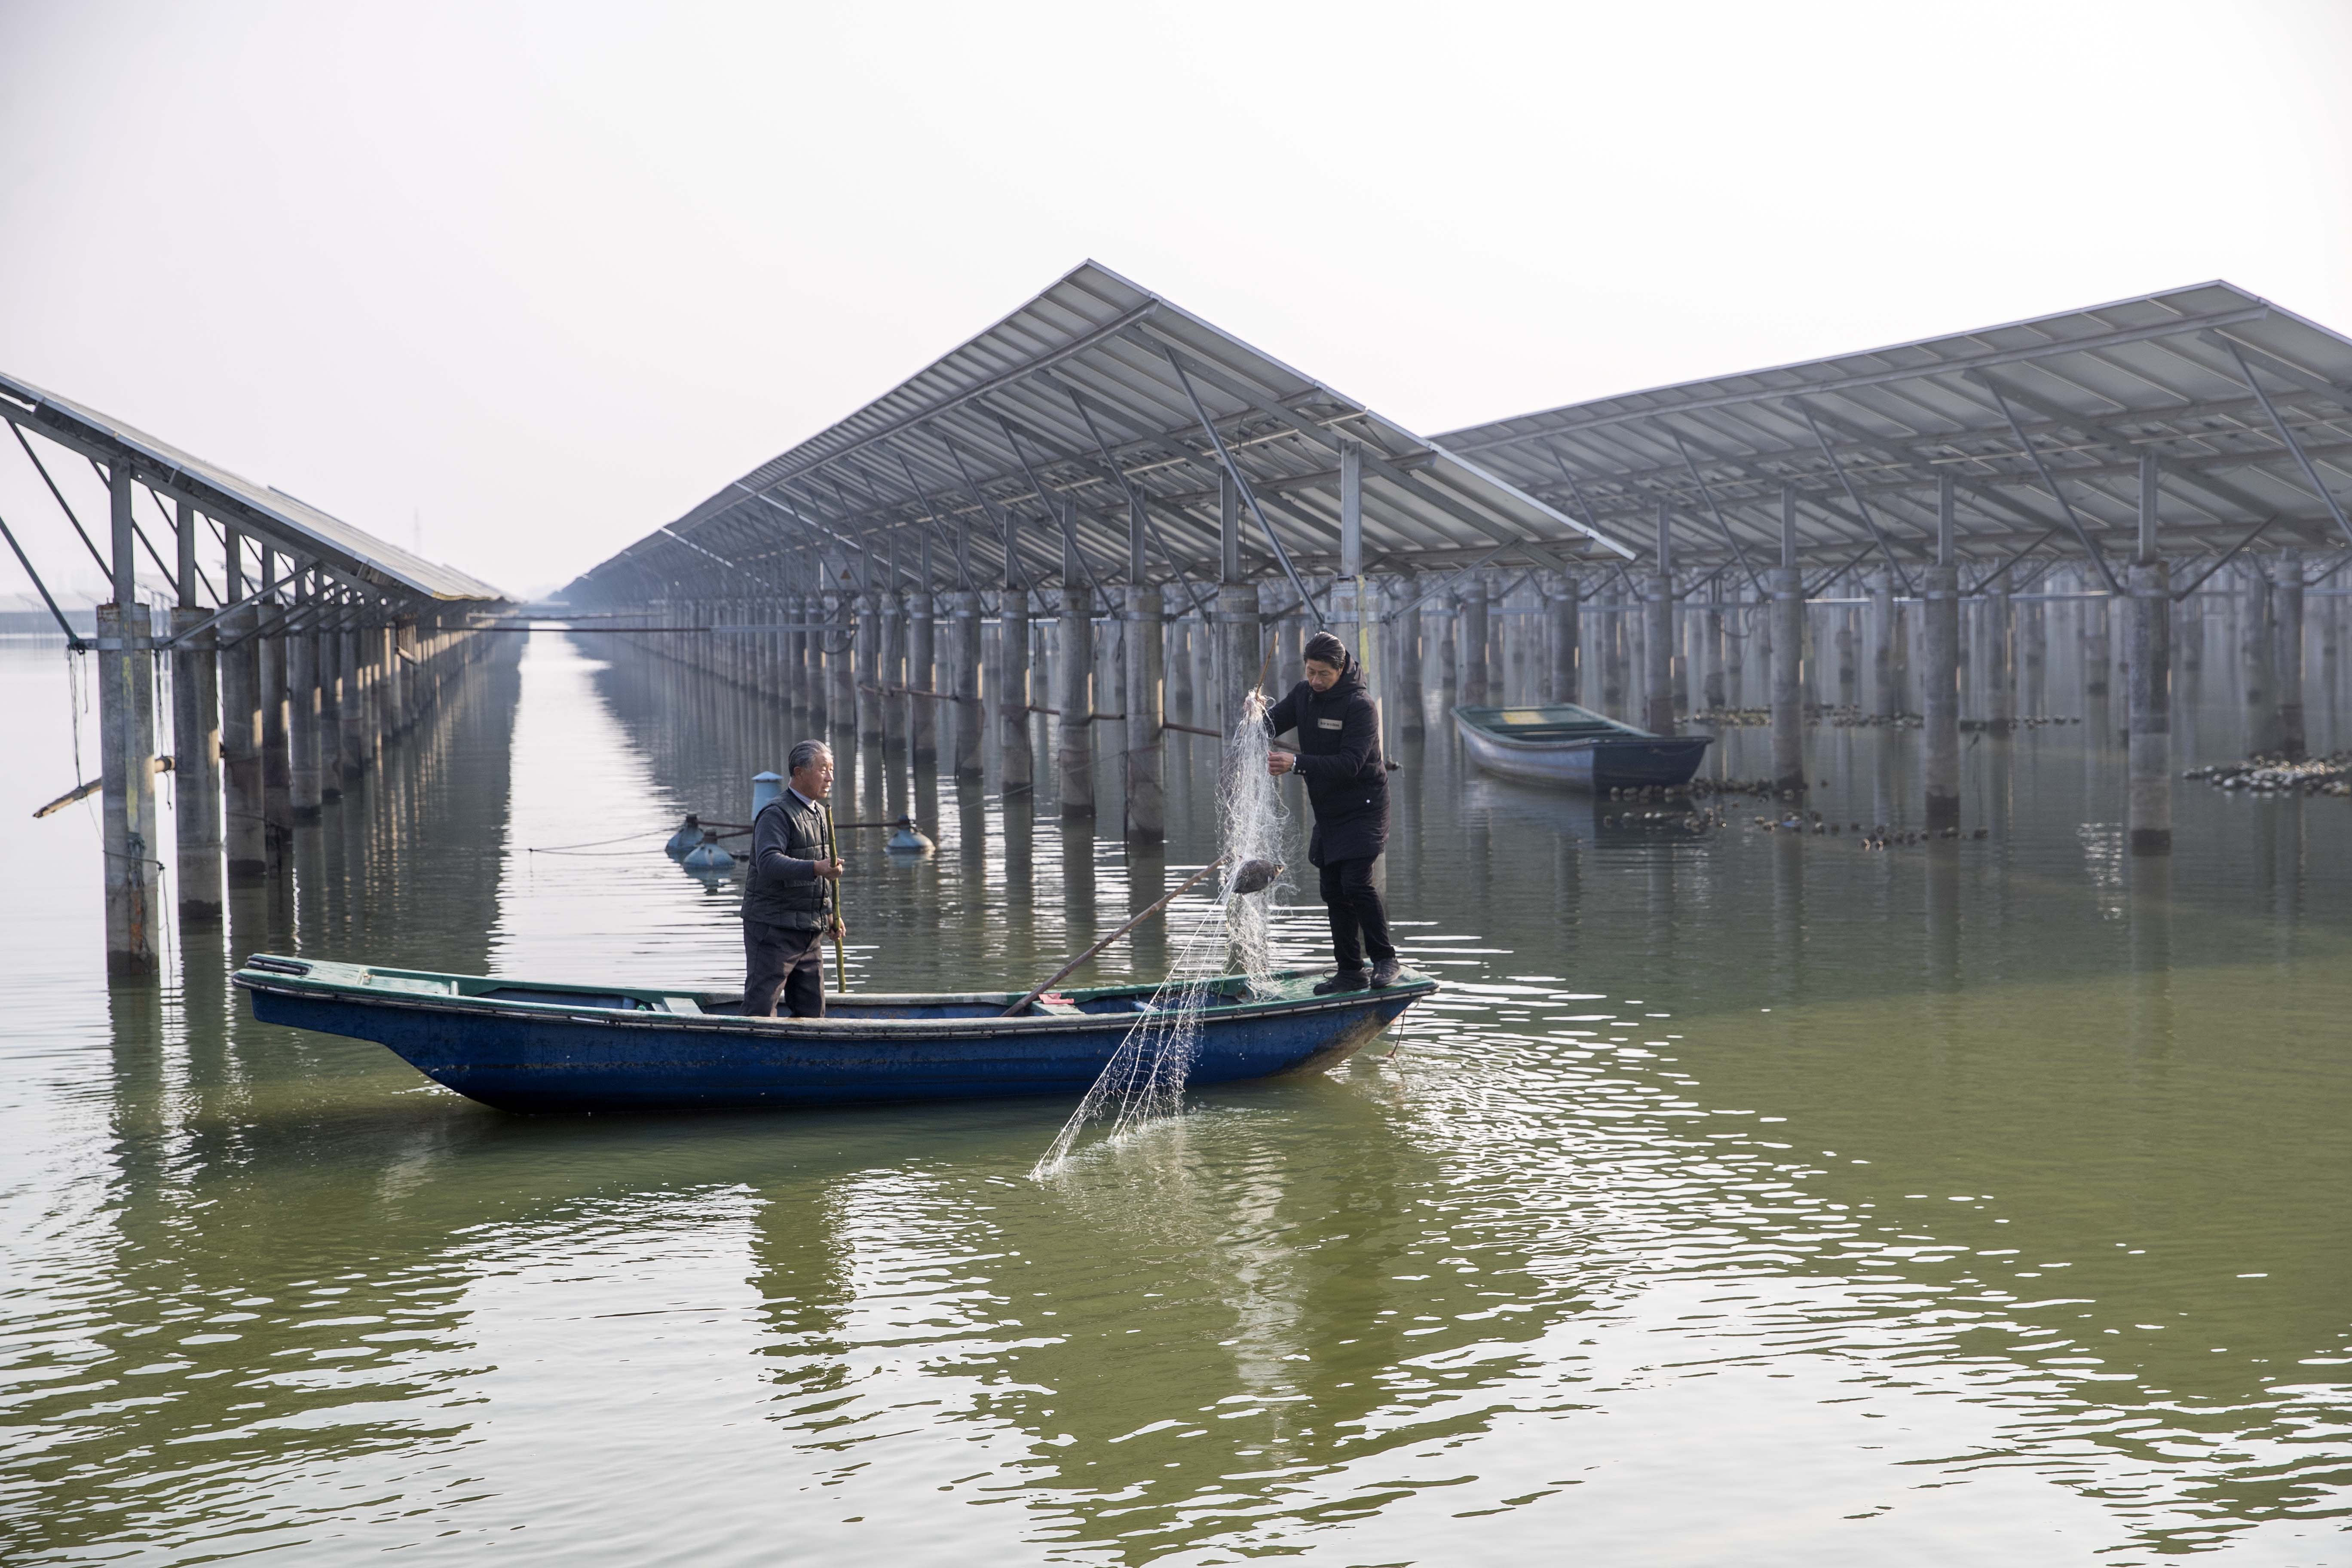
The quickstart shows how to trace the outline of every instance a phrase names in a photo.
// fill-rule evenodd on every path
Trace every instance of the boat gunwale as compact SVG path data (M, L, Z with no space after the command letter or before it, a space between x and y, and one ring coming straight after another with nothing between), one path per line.
M1703 749L1713 742L1714 737L1696 735L1660 735L1608 721L1618 727L1617 732L1543 740L1526 739L1506 735L1470 718L1459 705L1452 710L1458 731L1477 741L1516 752L1533 753L1554 753L1622 746L1693 745Z
M388 1010L429 1012L526 1023L573 1023L604 1027L816 1038L971 1041L1011 1035L1070 1033L1128 1026L1149 1013L1065 1014L924 1018L752 1017L739 1014L675 1014L654 1008L597 1008L581 1004L374 990L363 984L240 968L230 978L238 988L302 1000L332 1001ZM1417 999L1441 989L1435 977L1420 976L1386 987L1343 992L1326 996L1261 999L1200 1009L1202 1023L1343 1010L1376 998ZM858 993L855 1000L886 1005L905 1002L1011 1003L1020 994L998 993ZM590 993L724 999L727 994L609 986L577 987ZM501 979L339 964L365 973L438 980ZM1148 995L1159 988L1156 984L1074 990L1073 996ZM1277 972L1285 980L1319 972L1311 969ZM506 981L512 984L558 985L554 983Z

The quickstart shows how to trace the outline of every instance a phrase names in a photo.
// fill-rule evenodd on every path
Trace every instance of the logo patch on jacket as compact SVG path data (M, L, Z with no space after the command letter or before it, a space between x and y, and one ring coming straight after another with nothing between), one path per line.
M1318 725L1321 729L1329 730L1339 730L1343 728L1343 721L1339 719L1327 718L1318 720Z

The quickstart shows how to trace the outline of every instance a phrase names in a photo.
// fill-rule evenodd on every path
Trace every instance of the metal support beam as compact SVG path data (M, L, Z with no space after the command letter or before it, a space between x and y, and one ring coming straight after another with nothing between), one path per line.
M2235 342L2225 339L2242 378L2257 398L2283 444L2295 459L2309 482L2347 539L2352 539L2352 523L2330 489L2326 487L2307 454L2255 377Z

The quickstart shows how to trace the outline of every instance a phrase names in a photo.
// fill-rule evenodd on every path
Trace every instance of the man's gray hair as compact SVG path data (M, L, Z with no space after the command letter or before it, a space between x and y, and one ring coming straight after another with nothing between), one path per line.
M823 741L804 740L793 746L788 758L788 772L795 773L815 764L819 758L831 756L830 747Z

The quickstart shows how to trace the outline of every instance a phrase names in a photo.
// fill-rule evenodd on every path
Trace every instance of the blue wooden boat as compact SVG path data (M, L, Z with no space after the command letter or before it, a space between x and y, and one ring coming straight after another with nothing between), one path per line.
M378 1042L440 1084L483 1103L517 1112L646 1111L821 1106L1015 1095L1080 1095L1091 1085L1156 992L1151 984L1072 990L1030 1005L1020 1016L999 1017L1022 992L829 995L824 1020L742 1017L740 994L589 984L544 984L256 955L233 975L260 1020ZM1277 973L1257 995L1238 976L1207 980L1201 1038L1187 1080L1195 1086L1329 1068L1371 1040L1438 983L1409 973L1389 988L1314 996L1320 970Z
M1456 730L1470 758L1483 769L1503 776L1599 794L1616 788L1677 787L1690 783L1711 740L1706 736L1660 736L1574 705L1561 705L1518 708L1456 706L1453 710Z

